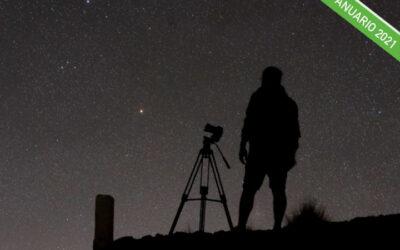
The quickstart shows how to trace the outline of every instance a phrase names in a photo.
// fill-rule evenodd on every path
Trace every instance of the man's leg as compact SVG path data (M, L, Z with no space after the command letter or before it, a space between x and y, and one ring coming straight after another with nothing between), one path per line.
M259 167L260 163L254 158L254 154L249 154L248 160L247 162L243 184L243 188L242 195L240 200L239 209L238 230L245 230L247 222L253 206L255 195L262 185L266 173L263 169Z
M241 195L239 210L239 214L238 229L243 230L247 229L246 228L247 221L249 217L251 211L253 207L254 200L255 194L257 190L249 188L243 188L242 197Z
M284 216L287 204L287 200L285 192L285 187L280 187L278 188L272 188L273 198L274 221L274 230L277 230L281 228L282 221Z
M277 172L269 174L270 183L270 187L272 191L273 196L273 200L274 222L274 230L277 230L281 228L282 221L286 210L287 204L287 200L285 190L286 188L287 172L285 171L281 172Z

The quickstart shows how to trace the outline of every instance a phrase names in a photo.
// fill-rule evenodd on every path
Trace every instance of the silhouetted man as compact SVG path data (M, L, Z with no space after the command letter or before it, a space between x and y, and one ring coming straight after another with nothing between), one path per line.
M247 109L242 132L242 136L239 155L240 160L245 166L245 175L243 185L243 191L240 202L238 229L245 230L246 224L250 213L252 209L255 195L261 186L266 174L269 178L269 185L272 191L273 197L274 223L274 229L280 229L283 217L285 213L287 201L286 200L285 188L287 176L287 172L296 164L295 158L295 154L298 147L298 140L300 136L300 132L298 118L298 109L296 104L287 94L284 88L281 84L282 73L277 67L269 67L264 70L262 78L262 86L252 95ZM246 147L247 141L249 144L249 154Z

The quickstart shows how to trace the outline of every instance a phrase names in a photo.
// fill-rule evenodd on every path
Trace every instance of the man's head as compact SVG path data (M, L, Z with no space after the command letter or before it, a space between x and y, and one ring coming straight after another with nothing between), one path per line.
M273 66L269 66L263 71L262 80L262 87L275 87L280 85L282 76L282 71L278 68Z

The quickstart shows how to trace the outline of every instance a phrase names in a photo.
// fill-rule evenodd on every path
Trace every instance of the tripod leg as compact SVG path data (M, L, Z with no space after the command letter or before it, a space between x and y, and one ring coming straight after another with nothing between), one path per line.
M174 232L175 228L181 213L183 209L184 205L188 198L194 182L196 176L202 163L202 159L199 161L201 155L201 151L200 151L197 157L193 168L183 194L181 200L179 207L169 232L170 235Z
M203 179L203 172L201 173L200 186L200 192L201 196L200 201L200 213L199 228L199 232L204 232L205 228L206 208L207 197L208 193L209 183L209 177L210 167L212 164L212 163L208 156L208 163L206 171L207 171L206 175L206 179L203 184L202 177Z
M187 195L184 194L182 197L182 199L179 206L178 210L171 227L169 233L170 236L174 231L180 215L184 206L184 204L187 200Z
M220 196L221 198L222 203L225 211L229 227L232 232L233 229L233 225L230 214L228 209L226 197L224 194Z
M221 202L223 205L227 219L230 230L233 230L233 225L230 214L227 204L227 201L222 184L222 181L219 173L214 155L215 154L211 154L210 159L211 157L211 165L214 177L217 187L218 191L220 196Z
M205 223L206 209L206 205L208 190L208 186L202 186L200 189L201 196L200 207L200 215L199 228L199 232L204 232L205 228Z
M185 188L184 193L184 194L189 194L194 182L196 176L199 170L199 166L203 164L202 163L203 159L200 159L202 154L202 152L200 151L196 159L194 166L192 170L188 181Z

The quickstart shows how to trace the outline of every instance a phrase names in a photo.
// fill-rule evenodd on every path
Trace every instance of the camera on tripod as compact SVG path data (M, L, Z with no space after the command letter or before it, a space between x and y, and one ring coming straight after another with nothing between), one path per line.
M229 227L232 231L233 226L227 204L227 201L217 165L211 145L215 146L220 154L227 168L230 169L229 164L224 156L217 143L223 135L223 128L220 126L214 126L208 123L207 123L204 129L205 132L211 133L211 137L203 136L203 146L200 150L182 196L180 204L177 212L169 232L169 235L173 233L185 203L189 201L200 201L200 210L199 231L204 233L205 227L205 220L206 202L218 202L222 204L226 215ZM211 199L207 197L208 193L210 178L211 174L214 178L215 182L220 198L221 199ZM197 175L201 178L199 182L200 186L200 198L189 198L189 196Z
M220 139L222 136L223 132L223 128L220 126L214 126L208 123L207 123L204 129L205 132L207 132L211 133L211 136L209 137L204 136L204 140L208 141L210 144L217 143Z

